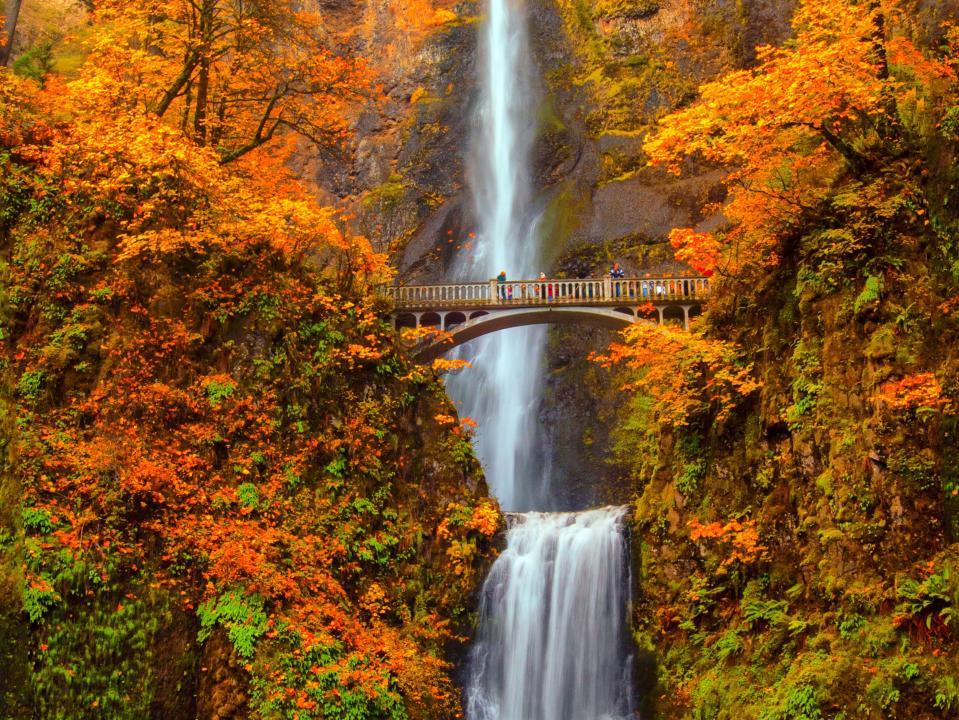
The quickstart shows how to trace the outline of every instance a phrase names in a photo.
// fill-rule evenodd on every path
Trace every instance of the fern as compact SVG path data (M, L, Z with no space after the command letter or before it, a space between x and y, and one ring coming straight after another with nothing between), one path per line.
M202 643L210 636L217 625L223 626L238 655L244 658L251 658L255 650L256 642L267 630L267 617L264 607L264 600L258 595L245 595L238 591L234 590L225 593L218 598L201 604L198 609L198 615L201 622L201 628L198 634L198 641Z

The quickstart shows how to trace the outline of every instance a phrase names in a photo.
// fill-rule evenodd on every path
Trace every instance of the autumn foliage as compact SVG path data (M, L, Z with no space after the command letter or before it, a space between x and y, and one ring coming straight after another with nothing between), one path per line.
M685 342L653 327L631 332L606 355L635 392L624 404L614 450L637 483L636 523L642 528L644 591L654 597L637 612L638 637L654 638L661 665L658 711L668 718L734 716L770 718L913 715L932 718L956 714L956 559L959 522L956 431L959 258L956 159L959 155L959 49L954 6L882 0L799 1L782 45L758 48L753 62L702 85L696 97L660 119L643 143L652 165L705 182L721 174L724 187L704 196L699 226L676 228L668 235L677 259L712 277L706 311Z
M752 367L739 359L739 351L734 345L718 340L710 340L674 327L639 323L623 331L623 341L611 344L607 353L593 359L607 367L621 366L627 370L624 390L649 396L653 401L654 422L677 428L708 418L720 423L726 420L739 403L759 387L752 375Z
M934 373L915 373L899 380L883 383L876 394L874 400L878 408L896 412L911 410L921 412L955 412L950 398L944 397L941 385Z
M925 113L942 113L937 97L957 80L951 33L943 53L920 52L909 37L914 29L904 6L896 0L801 2L793 19L794 38L780 47L759 47L755 66L702 85L697 102L662 119L659 130L644 143L651 162L677 174L700 163L726 167L729 198L722 208L729 226L716 234L677 229L671 237L680 258L704 270L718 267L726 275L758 273L779 263L783 242L828 196L836 179L847 171L859 176L905 151L926 122Z
M319 10L295 1L233 3L227 0L151 0L133 3L116 0L97 0L92 18L98 29L89 59L108 72L114 90L122 90L122 102L134 111L145 111L184 131L198 146L214 148L220 163L231 162L269 143L288 130L298 133L325 150L334 150L347 139L345 111L349 103L372 93L371 76L360 59L336 52L337 37L331 35Z
M444 656L500 518L480 486L467 425L433 423L414 431L412 413L451 413L431 370L413 367L397 355L393 335L367 293L372 284L390 277L386 263L286 170L290 149L303 137L332 152L345 139L345 101L367 87L360 62L333 54L318 15L294 3L94 2L95 41L87 64L72 82L50 76L42 86L0 70L0 257L3 366L16 423L4 440L17 457L4 477L5 492L17 489L19 537L0 535L3 552L22 547L20 617L30 628L26 652L34 683L22 691L47 713L73 717L144 717L165 669L149 660L156 645L186 629L194 639L172 653L184 675L211 673L219 643L226 643L250 712L260 717L450 717L459 705ZM93 666L72 682L84 644L96 649L101 665L129 668L101 678Z
M760 542L759 532L754 520L731 520L725 523L715 522L704 524L694 517L689 523L691 541L715 546L713 550L721 559L716 573L724 574L731 568L747 567L767 558L767 547Z

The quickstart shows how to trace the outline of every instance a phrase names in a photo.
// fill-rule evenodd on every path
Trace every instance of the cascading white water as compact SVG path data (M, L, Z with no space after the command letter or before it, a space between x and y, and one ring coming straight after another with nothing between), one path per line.
M630 711L626 625L628 589L625 540L621 526L624 508L609 508L577 513L528 513L511 515L506 551L496 561L484 585L478 639L471 652L466 697L468 720L606 720L627 716ZM471 158L471 180L480 227L472 255L462 257L453 271L460 279L492 278L504 269L510 279L532 279L538 275L539 241L531 206L530 155L535 134L536 96L522 0L488 0L488 17L484 26L482 91ZM537 413L542 393L544 327L502 330L463 346L459 354L474 366L448 382L448 390L463 412L478 422L476 448L493 492L504 509L514 511L549 510L548 459Z
M466 691L467 716L471 720L595 720L627 717L631 710L629 671L625 626L628 584L624 575L626 547L620 525L625 508L605 508L577 513L531 513L511 516L507 548L498 558L484 584L480 612L480 634L471 652L469 684Z
M483 56L482 97L477 113L470 164L475 210L481 226L471 255L462 257L453 271L460 279L492 278L505 270L510 279L528 279L538 277L539 241L530 208L531 186L528 161L535 134L536 93L532 76L524 9L516 0L490 0L482 43ZM459 356L470 361L474 368L448 381L449 394L459 403L461 413L478 420L476 447L492 490L504 509L517 511L548 508L545 467L541 451L544 439L537 422L537 411L542 392L542 368L546 334L542 327L505 330L472 342L462 349Z

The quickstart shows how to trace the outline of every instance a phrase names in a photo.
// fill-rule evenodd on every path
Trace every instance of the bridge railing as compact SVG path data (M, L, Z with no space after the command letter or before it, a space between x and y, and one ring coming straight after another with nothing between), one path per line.
M595 279L561 279L527 280L499 282L495 280L477 283L383 286L377 290L380 297L392 301L397 309L495 306L552 304L606 304L688 300L692 302L703 302L709 294L709 279L702 277L695 278L673 277L616 279L606 277Z
M477 304L481 305L490 303L492 298L490 282L478 283L396 286L381 288L380 295L393 300L397 306L413 306L459 304L468 305Z

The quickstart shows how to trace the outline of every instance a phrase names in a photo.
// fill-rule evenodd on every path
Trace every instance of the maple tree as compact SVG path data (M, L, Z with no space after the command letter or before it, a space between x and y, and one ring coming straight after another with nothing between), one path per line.
M894 411L915 410L929 412L953 412L951 398L944 397L941 385L934 373L925 372L913 374L896 381L883 383L874 397L874 401L879 408Z
M740 351L733 344L718 340L713 340L666 325L662 326L639 322L623 331L623 342L613 342L605 354L593 356L593 360L606 367L621 366L627 369L624 390L644 394L652 399L655 422L674 427L681 427L708 416L721 423L727 418L741 400L760 386L752 376L752 366L739 360Z
M118 0L98 0L91 5L97 29L90 60L122 82L129 105L145 109L187 133L197 145L215 148L221 163L229 163L276 139L284 131L293 131L325 150L336 150L347 138L346 107L372 93L370 74L360 59L339 53L319 11L290 0L280 2L220 0L155 0L133 3Z
M754 520L740 520L734 519L724 523L716 522L704 524L695 517L689 523L690 532L689 537L692 542L702 541L717 545L719 549L716 553L722 558L716 573L725 573L731 568L739 566L749 566L767 558L767 547L760 543L760 536Z
M660 120L660 129L643 144L651 162L679 175L685 162L698 161L727 167L728 202L721 208L730 226L717 234L678 228L670 235L680 259L694 262L701 271L719 268L728 275L778 264L782 239L797 228L828 195L837 177L846 172L859 176L908 148L937 92L956 81L956 67L951 55L929 58L910 42L908 15L897 0L862 2L801 2L793 19L795 38L781 47L758 47L756 65L702 85L697 102Z

